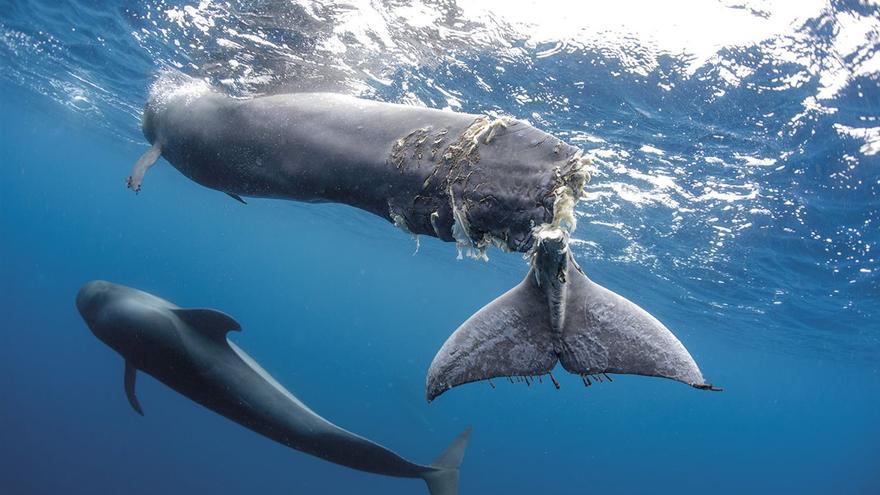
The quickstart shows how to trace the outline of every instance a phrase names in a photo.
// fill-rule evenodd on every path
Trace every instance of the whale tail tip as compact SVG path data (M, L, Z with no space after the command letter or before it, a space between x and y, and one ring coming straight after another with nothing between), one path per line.
M558 362L568 372L582 376L585 385L590 385L590 375L599 380L607 374L632 374L667 378L685 383L698 389L717 391L721 389L706 383L696 363L683 345L662 323L631 301L589 280L570 257L564 272L553 272L564 288L555 290L548 299L549 283L539 284L534 267L520 284L486 306L466 321L449 338L437 354L428 371L426 397L429 402L451 388L466 383L500 377L531 384L530 378L549 375Z
M422 476L427 485L431 495L457 495L459 483L459 467L463 459L472 429L469 427L464 430L430 466L432 469L424 473Z

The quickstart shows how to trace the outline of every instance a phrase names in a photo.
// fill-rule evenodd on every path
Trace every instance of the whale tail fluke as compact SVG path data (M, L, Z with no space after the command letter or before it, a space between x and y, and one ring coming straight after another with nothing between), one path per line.
M469 439L471 431L470 427L463 431L431 465L432 470L425 472L422 476L427 485L431 495L457 495L459 483L459 467L463 459L464 455Z
M497 377L536 376L547 374L554 368L558 360L554 347L554 338L550 324L548 306L531 273L522 282L475 313L450 336L435 357L428 371L426 395L429 402L450 388L463 384Z
M557 275L563 287L548 297L548 288L540 286L534 266L521 283L474 314L450 336L435 357L428 372L426 396L429 402L450 388L466 383L499 377L506 377L531 384L533 378L549 374L558 361L568 372L583 376L586 385L591 375L600 378L606 373L632 374L670 378L702 389L718 390L705 382L699 368L681 342L658 320L629 300L591 281L570 257L569 264ZM551 374L549 381L556 383Z
M705 390L719 390L706 383L698 366L686 348L666 326L642 308L622 296L591 281L575 263L569 286L569 305L574 307L566 314L559 357L560 363L568 372L586 377L592 375L601 377L607 373L643 375L671 379Z

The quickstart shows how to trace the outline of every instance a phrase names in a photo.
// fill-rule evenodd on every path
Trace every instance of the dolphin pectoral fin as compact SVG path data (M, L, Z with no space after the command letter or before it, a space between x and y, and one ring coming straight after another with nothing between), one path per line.
M632 374L667 378L685 383L700 389L719 390L706 383L699 368L685 347L663 324L643 309L625 298L591 281L573 262L568 271L568 284L565 319L559 356L560 362L567 371L584 376L587 384L589 375L600 375L604 373Z
M222 312L211 309L174 309L170 311L173 313L191 328L204 336L214 340L226 342L226 334L230 331L241 331L241 325L230 316Z
M247 205L247 202L240 197L239 195L234 193L226 192L226 194L230 196L230 197L243 204Z
M548 315L547 304L531 271L521 283L480 310L463 323L447 340L435 357L428 372L426 396L429 402L450 388L466 383L497 377L526 376L538 376L549 373L557 362Z
M158 143L156 143L145 153L138 160L132 170L131 174L127 179L127 187L137 193L141 190L143 179L146 172L158 159L161 155L161 149Z
M128 360L125 361L124 380L124 385L125 391L128 401L132 407L139 415L143 416L144 414L135 393L136 376L137 370Z

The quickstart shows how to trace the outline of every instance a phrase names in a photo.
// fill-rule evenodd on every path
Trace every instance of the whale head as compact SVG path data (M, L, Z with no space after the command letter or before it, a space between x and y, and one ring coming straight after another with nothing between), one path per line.
M162 139L163 134L162 130L163 122L167 117L167 111L174 108L183 108L199 98L213 92L212 88L206 81L194 78L175 71L167 71L162 73L150 87L148 101L144 108L141 124L143 134L151 144L155 144Z

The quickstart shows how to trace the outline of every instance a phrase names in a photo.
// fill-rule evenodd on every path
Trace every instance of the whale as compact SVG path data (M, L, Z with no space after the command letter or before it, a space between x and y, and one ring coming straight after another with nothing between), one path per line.
M382 102L333 93L296 93L235 99L200 83L189 83L153 92L143 111L142 130L151 147L136 163L127 181L128 187L140 192L147 169L161 157L194 182L224 193L245 204L243 197L341 203L375 214L415 237L424 235L457 244L458 255L486 260L489 247L523 254L532 266L523 283L494 301L463 323L440 349L429 368L426 381L426 397L429 402L451 387L497 377L528 379L545 375L558 362L585 381L615 373L669 378L705 390L719 390L705 381L693 357L669 329L633 302L591 281L574 259L568 241L577 224L574 208L590 178L590 160L578 149L524 121Z
M98 339L122 356L124 363L124 390L131 407L140 415L145 414L135 391L138 371L144 372L191 400L261 435L291 448L342 466L371 473L404 478L419 478L425 481L431 495L454 495L458 493L459 469L470 435L469 427L429 466L411 462L379 444L339 427L316 413L286 389L240 348L227 338L228 331L241 331L241 326L230 316L213 309L185 309L141 290L97 279L83 285L76 297L76 307L89 328Z
M126 184L136 192L141 190L146 171L161 156L191 180L244 202L243 197L278 198L312 203L327 202L347 204L382 217L410 234L430 236L457 243L463 252L482 257L489 245L523 253L531 247L533 227L551 221L557 197L582 189L587 176L582 151L522 121L373 101L334 93L299 93L237 99L209 89L196 90L188 86L163 97L152 97L145 107L141 128L152 146L137 162Z

